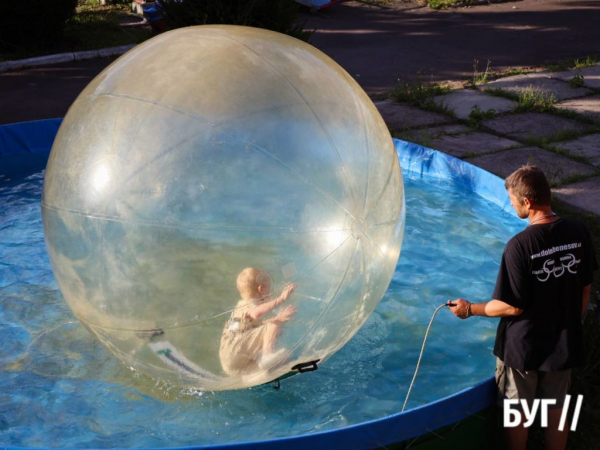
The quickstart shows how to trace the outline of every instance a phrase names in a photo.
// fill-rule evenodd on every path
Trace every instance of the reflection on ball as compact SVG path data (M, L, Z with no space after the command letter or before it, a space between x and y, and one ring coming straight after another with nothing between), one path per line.
M355 334L384 295L397 263L404 229L404 193L399 163L389 132L374 105L353 79L332 60L308 44L274 32L244 27L205 26L181 29L160 35L128 52L97 76L72 105L57 135L48 164L43 194L44 229L52 266L61 291L79 320L126 364L159 379L179 385L216 390L251 386L282 376L298 363L328 358ZM224 339L236 333L246 347L233 356L247 359L223 362ZM252 294L243 294L235 280L248 268L256 269L258 282ZM248 345L251 330L269 324L280 325L272 343L263 337ZM295 311L285 320L282 310Z

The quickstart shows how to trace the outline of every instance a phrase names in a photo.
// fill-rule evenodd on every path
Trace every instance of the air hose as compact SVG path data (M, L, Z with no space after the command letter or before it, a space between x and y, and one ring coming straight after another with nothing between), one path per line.
M433 314L430 321L426 331L422 346L416 367L416 369L410 385L406 396L402 410L403 411L405 410L408 400L416 378L419 370L424 351L427 339L433 322L435 317L440 310L444 307L455 306L454 304L450 303L444 303L437 308Z

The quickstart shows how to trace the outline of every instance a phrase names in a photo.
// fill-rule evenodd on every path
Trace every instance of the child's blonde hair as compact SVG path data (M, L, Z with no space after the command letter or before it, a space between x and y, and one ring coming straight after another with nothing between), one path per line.
M253 268L246 268L238 274L237 281L237 287L240 294L243 299L255 299L260 297L261 295L258 290L259 286L264 286L270 282L270 277L268 273L259 269Z

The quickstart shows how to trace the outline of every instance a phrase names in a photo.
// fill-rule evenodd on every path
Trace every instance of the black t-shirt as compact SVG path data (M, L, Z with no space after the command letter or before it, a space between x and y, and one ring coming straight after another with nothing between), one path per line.
M586 226L581 221L561 218L551 223L530 226L509 240L503 254L493 298L523 310L521 315L502 318L498 327L494 352L507 366L522 370L535 370L546 371L561 370L579 366L584 363L584 344L581 318L583 287L592 283L593 271L598 268L591 238Z

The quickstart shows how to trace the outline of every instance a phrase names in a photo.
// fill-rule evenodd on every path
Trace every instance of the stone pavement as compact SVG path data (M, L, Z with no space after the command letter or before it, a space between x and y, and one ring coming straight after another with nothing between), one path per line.
M540 166L549 177L556 197L571 207L600 216L600 64L592 67L562 72L539 71L507 77L433 97L433 103L421 102L423 106L417 107L387 99L375 103L395 137L436 149L465 160L501 177L505 177L523 164L530 163ZM541 102L543 106L531 106L532 101Z

